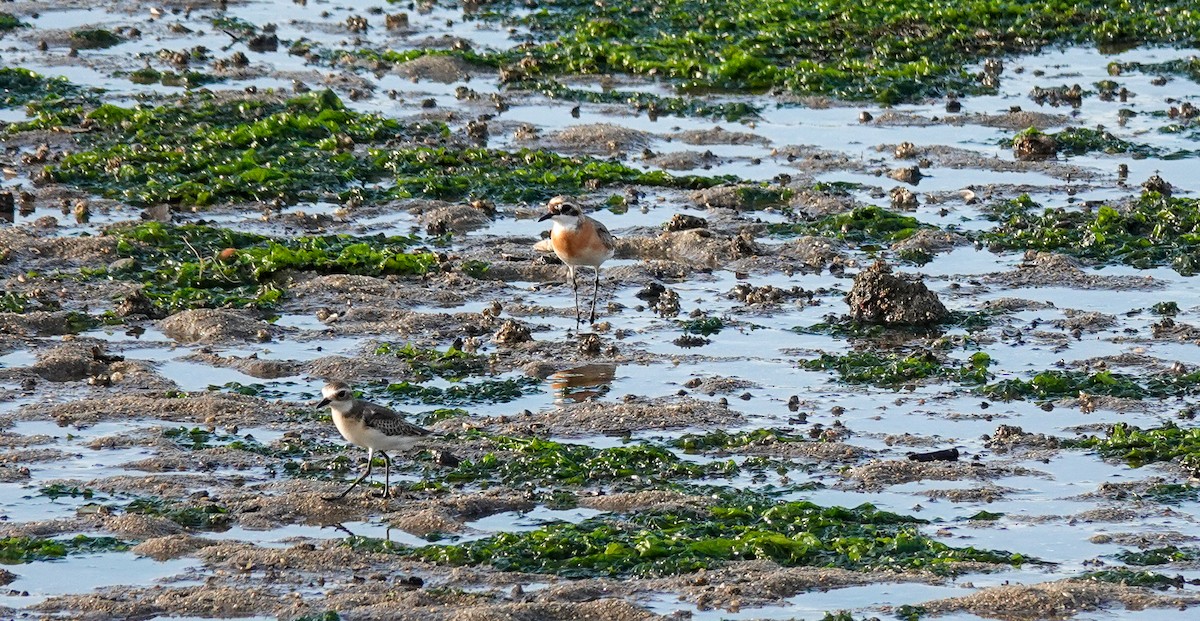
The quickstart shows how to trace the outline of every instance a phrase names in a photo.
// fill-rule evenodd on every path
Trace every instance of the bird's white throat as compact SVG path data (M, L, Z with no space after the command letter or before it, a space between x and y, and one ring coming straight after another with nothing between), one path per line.
M581 218L577 216L558 215L551 218L556 227L568 230L575 230L579 229L582 222Z

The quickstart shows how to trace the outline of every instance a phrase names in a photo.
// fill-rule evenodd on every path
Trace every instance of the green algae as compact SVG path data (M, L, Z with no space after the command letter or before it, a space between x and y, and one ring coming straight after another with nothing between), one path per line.
M581 156L566 156L543 150L522 149L509 151L480 148L419 147L408 149L370 150L375 166L392 174L394 185L386 194L394 199L422 196L447 200L478 198L509 202L545 200L556 195L581 193L605 186L630 184L687 189L697 189L713 186L728 179L696 176L675 176L660 170L641 171L614 160L603 160Z
M1181 311L1176 301L1165 301L1154 304L1150 309L1153 314L1165 317L1174 317Z
M85 29L70 32L70 40L73 47L79 49L98 49L111 47L123 42L123 39L110 31L103 29Z
M844 355L836 355L825 353L814 359L802 359L797 362L800 368L812 371L832 370L838 373L841 381L852 384L867 384L880 387L897 389L917 381L929 379L942 379L970 385L984 384L990 375L988 371L992 359L985 353L979 352L972 355L963 366L946 365L928 350L912 354L878 353L871 351L854 351Z
M243 36L251 35L258 32L258 27L252 23L239 17L228 15L221 15L216 17L211 18L210 22L214 29Z
M1137 566L1153 566L1174 563L1194 562L1200 559L1200 548L1190 547L1164 546L1166 547L1135 551L1126 550L1114 555L1116 559L1128 565Z
M876 339L898 335L910 335L914 337L938 337L945 328L959 328L972 333L989 327L998 311L985 310L983 311L951 311L944 322L935 326L885 325L858 321L849 315L835 316L827 316L825 321L805 326L796 326L790 329L799 334L821 335L846 339ZM950 342L947 338L933 341L932 346L937 349L947 349ZM964 344L970 344L971 340L965 340Z
M1100 152L1108 154L1130 154L1142 157L1148 157L1161 154L1160 150L1148 145L1134 143L1117 137L1104 129L1078 128L1073 127L1051 134L1056 140L1060 152L1072 155L1081 155L1089 153Z
M220 433L197 427L189 427L180 427L163 430L164 437L173 440L179 447L191 450L200 450L231 445L235 443L239 443L248 449L253 448L258 448L262 446L250 436L243 437L233 434Z
M308 478L328 478L334 474L349 470L349 460L343 455L346 446L299 436L287 435L269 444L264 444L249 434L241 435L218 432L200 428L179 427L164 430L163 435L176 443L179 447L189 450L202 450L216 448L244 451L277 460L267 467L273 471L278 468L293 476Z
M116 227L106 230L105 235L116 237L119 256L136 259L136 267L106 276L146 283L142 293L158 307L167 312L189 308L226 306L270 308L282 298L286 290L285 283L275 282L275 275L284 271L306 271L368 275L419 275L429 272L437 263L437 255L421 248L412 248L422 240L409 236L357 236L346 235L302 236L281 239L200 225L170 225L150 221L130 227Z
M166 518L187 529L197 531L222 531L228 529L231 519L228 509L216 503L199 501L192 502L174 501L151 497L136 498L122 508L126 513Z
M636 444L602 449L538 438L525 438L502 436L486 436L486 442L493 449L477 459L464 461L452 470L441 475L438 479L451 483L569 486L581 486L597 484L618 484L625 487L643 488L653 485L665 485L677 480L731 476L740 470L732 461L699 464L683 460L666 448L645 444Z
M30 121L13 124L11 131L87 125L89 131L80 136L85 148L44 169L49 179L136 205L158 204L203 205L228 202L375 201L420 197L454 200L475 197L509 201L535 201L559 194L575 194L605 186L633 184L690 189L708 187L725 180L693 176L674 176L661 171L642 171L615 161L526 149L511 151L453 146L444 123L410 123L348 110L331 90L283 100L220 100L200 90L169 105L125 109L108 103L88 112L81 108L47 110Z
M60 483L55 483L40 488L38 494L54 500L65 497L72 498L81 498L87 500L94 498L96 494L94 490L86 487L70 486Z
M1193 57L1174 59L1160 62L1146 63L1135 61L1114 62L1109 63L1109 74L1121 74L1131 72L1137 72L1145 74L1162 75L1173 75L1187 78L1200 84L1200 58Z
M488 366L486 357L476 354L468 353L451 346L445 351L429 348L422 348L410 343L400 344L384 342L378 345L374 353L381 356L394 356L408 362L415 374L424 378L437 377L453 381L457 381L465 377L486 372Z
M894 612L894 616L902 621L917 621L927 614L928 610L924 607L905 604L895 608ZM853 621L852 618L846 621Z
M178 73L169 70L161 71L147 67L123 75L136 84L161 84L165 86L174 86L191 88L222 81L219 77L194 71L185 71Z
M290 391L286 390L282 387L278 388L272 386L295 385L295 382L288 382L267 384L257 383L244 384L240 382L232 381L221 385L210 385L206 388L211 391L218 390L224 390L231 393L257 397L265 399L282 399L291 395Z
M767 559L785 566L833 567L855 570L887 569L902 570L922 569L953 574L957 563L972 561L1016 566L1029 561L1020 555L972 548L953 548L922 535L917 527L925 521L878 510L869 504L854 508L824 507L803 501L756 505L721 505L693 511L649 511L623 516L600 516L575 524L558 522L533 531L502 534L458 545L430 546L405 551L413 556L450 565L488 565L498 570L543 573L573 578L599 576L642 577L682 574L715 567L732 560Z
M1168 373L1159 373L1136 376L1108 371L1089 373L1085 371L1059 370L1049 370L1037 374L1029 380L1009 379L982 387L979 392L989 397L1002 400L1033 398L1038 399L1053 399L1077 397L1082 393L1097 396L1108 396L1132 399L1164 398L1200 394L1200 371L1179 375Z
M23 313L34 311L51 311L61 309L61 304L55 300L44 301L34 294L7 291L0 294L0 312Z
M421 413L415 416L417 423L421 425L430 425L440 421L455 418L467 417L470 413L466 409L460 408L437 408L437 409Z
M807 235L822 236L862 244L889 244L906 239L922 228L935 228L920 222L914 217L902 215L876 206L856 207L849 212L827 216L812 222L794 223L773 223L767 225L767 232L773 235L784 236Z
M1070 127L1058 132L1042 132L1035 128L1031 127L1016 134L1013 138L1001 140L999 145L1010 148L1021 137L1029 135L1045 135L1054 139L1058 152L1067 155L1084 155L1089 153L1128 154L1138 157L1149 157L1162 155L1161 150L1148 145L1131 142L1118 137L1102 128L1094 128Z
M1200 428L1182 428L1172 423L1159 428L1143 429L1119 422L1110 428L1105 437L1092 436L1067 442L1066 446L1095 449L1103 457L1120 459L1136 468L1151 463L1179 460L1180 466L1192 473L1200 473Z
M520 398L524 396L541 392L541 381L535 378L523 377L503 379L487 379L475 382L458 382L444 388L413 383L405 381L387 385L384 392L388 398L406 403L451 406L458 406L485 403L506 403Z
M834 0L817 3L790 0L765 4L751 1L667 0L648 5L636 0L614 0L598 5L588 0L563 0L514 14L520 2L494 2L470 16L474 19L497 21L530 31L531 42L508 53L514 72L529 80L555 75L623 73L663 79L689 90L730 90L756 92L770 89L890 103L961 93L974 94L991 90L965 68L988 57L1025 53L1044 45L1190 42L1198 19L1182 0L1162 6L1118 5L1098 1L1009 4L988 0L870 3Z
M685 334L694 334L704 336L709 336L719 333L725 326L724 321L718 317L707 316L678 321L678 323Z
M1146 490L1144 497L1159 503L1176 505L1200 500L1200 487L1184 484L1170 483L1152 485Z
M1200 199L1163 196L1155 192L1147 192L1128 204L1118 207L1105 205L1095 209L1043 208L1026 195L994 206L991 218L998 222L996 227L979 235L994 250L1049 250L1102 262L1120 262L1141 269L1169 266L1184 276L1194 275L1200 267Z
M44 102L61 100L65 98L81 96L85 90L62 77L46 77L27 69L14 67L0 67L0 108L10 108L34 102Z
M127 551L130 547L130 543L111 537L94 537L80 534L70 538L58 539L23 537L10 537L0 538L0 564L19 564L40 561L60 559L72 554L83 554L118 551Z
M597 91L572 88L556 80L544 79L519 82L511 82L505 85L510 89L536 91L552 99L584 103L607 104L624 104L639 112L645 112L653 119L659 116L700 117L721 119L731 122L757 118L763 107L745 102L710 102L692 97L671 97L636 91L612 90Z
M137 205L164 203L199 205L232 201L285 201L333 199L350 184L378 180L384 173L354 151L354 145L441 138L447 131L443 124L407 124L380 116L349 111L331 90L285 100L219 100L206 93L192 94L173 104L140 108L122 108L107 103L75 119L77 124L87 121L91 130L86 137L87 149L72 154L46 169L51 179Z
M19 28L28 27L29 25L10 13L6 12L0 12L0 32L10 31Z
M810 441L806 437L780 429L757 429L753 430L731 433L724 430L718 430L702 434L687 433L678 438L668 441L668 445L682 450L687 453L699 453L717 450L722 451L727 451L754 446L762 446L780 443L793 443Z

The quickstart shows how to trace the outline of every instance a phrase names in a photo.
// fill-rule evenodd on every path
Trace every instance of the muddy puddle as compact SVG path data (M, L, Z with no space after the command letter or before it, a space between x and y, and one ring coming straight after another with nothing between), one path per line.
M1200 292L1190 264L1196 231L1178 233L1175 262L1133 243L1115 258L1096 252L1118 232L1070 214L1132 209L1156 188L1193 211L1151 210L1143 236L1158 235L1153 222L1195 221L1197 131L1178 108L1194 96L1195 78L1142 68L1194 61L1194 50L1144 46L1110 53L1074 46L1005 58L995 93L890 106L715 92L695 96L709 106L757 105L748 118L648 113L631 105L563 99L501 85L497 67L444 54L391 62L350 51L431 49L498 53L526 46L527 24L489 19L454 3L296 1L122 2L0 3L24 25L0 31L0 66L60 77L88 90L80 105L164 110L218 102L306 102L280 114L391 120L364 134L346 125L341 154L386 167L313 190L278 184L260 201L210 175L217 200L179 192L165 209L155 182L120 186L132 159L157 146L145 133L104 139L103 119L32 127L37 105L0 107L4 146L0 195L15 197L0 225L0 326L0 617L108 619L866 619L1191 619L1200 600L1200 442L1193 441L1200 359ZM409 186L399 154L427 145L450 150L554 154L593 165L575 194L618 238L616 257L603 265L596 325L577 327L566 269L542 250L544 190L566 182L572 168L474 187L504 172L468 171L465 194ZM379 461L371 484L329 503L364 467L365 451L347 446L316 402L325 381L343 380L435 432L427 444L395 458L386 500ZM931 326L874 326L852 322L846 296L877 258L938 297L946 316ZM398 257L423 257L416 273L327 262L315 268L290 255L267 267L254 252L301 238L403 245ZM1067 144L1067 127L1110 132L1108 145L1020 160L1009 142L1031 125ZM1074 244L1030 237L1011 205L1023 200L1060 211L1040 223L1096 232ZM615 88L671 98L676 91L660 80L571 77L571 89L601 95ZM74 154L125 153L91 161L112 179L67 175ZM204 84L148 83L139 70L201 72ZM198 292L171 296L162 283L198 265ZM908 231L892 237L858 221L826 218L867 213ZM1113 448L1114 424L1164 434ZM1076 84L1086 93L1057 107L1034 94ZM117 33L114 45L87 48L71 37L84 30ZM254 286L239 289L237 264L256 268ZM624 180L601 179L601 165L620 166ZM226 229L265 238L204 237ZM424 123L443 123L429 134L405 133ZM695 186L645 175L662 170ZM245 150L269 150L264 136Z

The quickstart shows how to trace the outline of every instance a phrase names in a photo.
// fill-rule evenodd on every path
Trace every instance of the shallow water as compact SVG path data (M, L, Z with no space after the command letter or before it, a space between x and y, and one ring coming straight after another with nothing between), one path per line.
M640 288L606 280L600 303L625 307L607 320L628 334L616 346L650 353L656 363L590 365L551 375L536 393L501 404L470 406L472 418L544 411L587 398L616 403L626 395L657 397L675 394L694 377L727 377L752 381L754 387L726 395L691 394L707 401L724 397L747 418L744 428L795 428L787 399L798 394L810 424L842 421L853 433L846 441L892 460L925 448L888 443L887 437L914 434L988 462L1001 458L982 439L1001 423L1055 436L1074 437L1074 426L1122 423L1155 427L1197 399L1168 400L1146 412L1082 411L1058 407L1047 413L1031 402L996 403L937 384L897 390L845 386L826 373L798 369L795 361L819 351L841 354L857 346L849 340L794 331L846 310L840 299L852 282L829 274L736 273L717 268L671 286L682 298L679 318L662 318L635 296ZM851 507L864 503L933 521L923 531L953 544L1018 551L1056 565L965 577L943 586L889 583L802 593L772 606L735 611L702 610L670 593L638 602L653 613L687 612L696 620L818 618L828 610L874 615L885 605L917 604L1003 583L1045 582L1089 571L1091 562L1128 548L1090 542L1095 535L1118 532L1173 532L1200 538L1199 503L1187 501L1168 514L1157 504L1134 522L1075 521L1070 516L1114 505L1109 499L1081 497L1105 483L1132 483L1173 471L1106 462L1093 453L1062 451L1049 458L1019 462L1032 473L988 481L1016 491L992 502L932 500L923 491L978 488L980 481L923 481L870 490L856 488L828 469L788 471L792 483L816 482L822 487L788 497ZM576 104L531 97L495 117L506 124L532 123L546 134L585 123L612 123L653 134L644 147L658 153L711 150L711 164L679 174L731 175L765 182L798 169L772 149L799 144L845 156L851 165L815 175L816 181L861 184L853 195L862 202L887 206L874 194L901 184L879 173L900 165L881 144L947 145L1011 163L1012 151L997 144L1013 132L972 123L901 127L858 122L859 111L888 112L873 104L822 109L766 105L759 120L742 124L692 118L635 116L616 106L582 105L577 118L569 113ZM1152 278L1159 287L1138 291L970 284L989 274L1012 270L1023 257L962 247L902 271L920 273L952 310L970 310L1003 297L1051 303L1053 308L1009 314L1013 327L1064 319L1067 311L1099 312L1120 318L1116 326L1084 334L1063 350L1050 343L994 340L978 346L992 357L996 379L1023 378L1057 364L1136 352L1195 365L1195 343L1146 341L1155 314L1126 315L1164 301L1178 302L1180 323L1200 318L1200 286L1171 270L1109 267L1093 271L1098 275ZM1110 61L1156 62L1190 56L1191 50L1136 49L1109 56L1088 48L1070 48L1007 61L999 95L963 99L963 114L1004 112L1013 107L1072 115L1071 125L1107 128L1122 137L1169 152L1198 149L1185 135L1160 133L1152 113L1197 88L1184 78L1153 86L1150 74L1125 74L1116 79L1136 95L1126 102L1103 102L1092 95L1078 109L1041 109L1027 97L1031 88L1106 80ZM930 205L927 195L1021 184L1046 207L1128 196L1117 180L1118 165L1127 165L1130 186L1158 173L1185 196L1200 191L1195 158L1170 159L1091 154L1064 160L1092 172L1093 178L1068 181L1050 174L932 166L911 190L923 198L916 218L973 231L991 227L978 207L960 202ZM14 523L73 517L85 499L65 497L51 500L36 490L56 480L87 481L133 472L122 465L154 454L151 448L89 449L86 445L98 437L151 435L180 424L145 416L65 430L50 421L17 421L7 433L51 438L30 448L61 449L65 458L29 464L28 482L0 484L0 515ZM130 102L142 94L183 92L184 88L134 84L118 73L139 67L164 46L226 48L231 38L207 25L208 10L168 17L195 29L191 35L147 35L104 50L81 51L90 64L66 62L61 50L36 52L37 35L5 36L5 62L103 89L107 101ZM12 591L30 595L0 595L0 604L21 610L55 594L88 592L115 585L202 579L208 569L191 557L161 563L123 552L14 565ZM299 402L314 398L320 381L303 375L265 381L238 371L185 359L201 347L179 345L154 328L135 336L114 327L80 334L106 342L108 352L149 363L184 391L202 391L232 382L266 385ZM350 47L352 36L330 25L384 2L295 4L287 0L239 2L229 12L254 24L276 22L281 40L304 37L330 47ZM311 315L284 315L274 323L296 334L267 343L208 348L223 355L306 362L330 355L354 356L372 339L340 335ZM415 547L429 542L380 522L357 522L334 527L294 525L260 532L237 527L202 536L283 548L298 540L336 542L351 533ZM354 109L407 118L426 97L471 119L471 104L455 100L455 87L388 74L372 79L377 88L366 100L344 102ZM275 52L247 54L264 73L208 86L211 90L290 89L294 78L318 87L322 69L281 47ZM453 35L492 50L513 46L521 34L466 19L458 9L438 7L427 13L411 13L415 38ZM600 513L589 509L552 510L540 505L533 510L500 512L468 523L469 531L451 540L468 541L500 532L524 532L554 521L577 522ZM668 193L649 189L639 208L597 214L616 234L657 227L674 213L701 213ZM40 7L34 30L140 25L148 18L141 11ZM822 291L815 305L789 301L770 311L752 311L726 294L739 282ZM574 298L570 286L514 281L504 284L510 299L569 309ZM764 136L768 144L687 145L668 134L717 126ZM723 318L726 326L701 347L686 350L674 342L691 311ZM451 241L451 251L481 239L537 235L533 219L500 217L492 225ZM399 210L353 221L371 231L405 235L420 228L415 215ZM537 341L567 341L576 324L568 313L530 317ZM1187 611L1115 609L1077 615L1080 620L1191 619ZM137 217L138 208L118 207L79 225L61 217L63 236L97 232L103 225ZM217 224L270 231L256 214L221 213L208 218ZM385 32L372 13L372 42L403 49L414 41ZM949 116L940 102L889 110L931 119ZM30 349L0 354L0 368L28 367L37 360ZM34 402L6 383L0 417ZM477 312L491 302L480 298L450 309L417 305L415 312ZM289 211L338 215L340 205L309 202ZM569 440L600 448L622 445L623 438L592 436ZM280 429L240 429L265 443L283 436ZM511 132L494 135L492 147L519 147ZM756 212L742 217L763 222L785 221L781 213ZM487 79L466 83L484 96L498 90ZM632 166L648 168L638 152L614 154ZM991 523L967 522L981 510L1004 515ZM684 432L635 432L635 439L676 437ZM760 486L748 475L724 483L736 488ZM0 189L28 185L27 177L0 180ZM0 121L21 120L21 111L2 110ZM20 226L46 214L44 210L15 218ZM965 621L981 618L958 612L938 619ZM1163 572L1196 578L1198 572L1169 567ZM614 259L605 269L638 264ZM394 474L393 480L413 482L420 477ZM265 472L242 472L241 476L266 479ZM1137 113L1122 122L1121 109ZM184 477L183 473L137 475Z

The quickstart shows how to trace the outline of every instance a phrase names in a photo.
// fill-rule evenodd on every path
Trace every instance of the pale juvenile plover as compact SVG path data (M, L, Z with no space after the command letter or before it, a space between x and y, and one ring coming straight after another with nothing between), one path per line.
M579 206L562 196L556 196L547 203L547 211L538 221L552 220L553 224L550 240L556 255L567 265L574 289L577 327L582 321L579 303L579 288L576 276L576 267L585 266L593 267L595 274L590 316L590 324L596 321L596 305L598 294L601 263L613 257L615 250L614 237L602 223L583 214Z
M390 495L390 458L385 451L410 449L431 431L408 422L398 413L386 407L363 400L354 398L351 388L345 382L335 381L325 385L322 390L323 398L316 407L330 406L335 425L345 440L368 450L367 468L347 489L337 496L324 498L328 501L336 501L342 499L355 487L371 474L374 451L378 451L385 459L385 485L383 497Z

